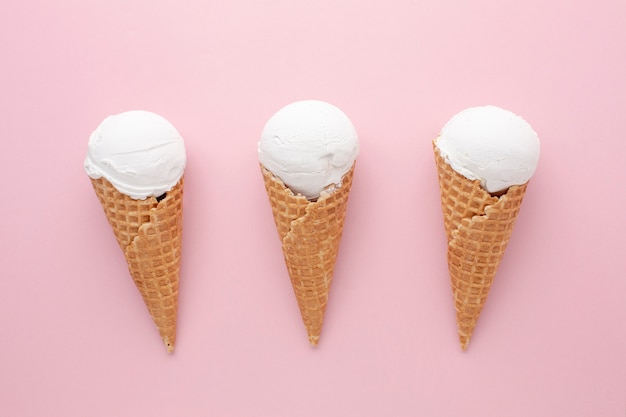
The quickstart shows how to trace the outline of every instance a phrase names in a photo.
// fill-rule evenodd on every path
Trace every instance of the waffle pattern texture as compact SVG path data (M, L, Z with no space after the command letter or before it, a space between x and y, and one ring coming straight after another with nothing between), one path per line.
M180 262L181 258L183 199L183 178L168 192L163 199L152 197L141 200L136 200L120 192L106 178L91 179L91 181L120 247L124 253L130 273L156 325L168 351L173 352L175 345Z
M467 348L481 311L484 306L494 278L510 238L528 183L520 186L513 186L500 196L492 196L481 187L479 180L470 180L452 169L443 159L433 143L439 181L444 222L448 243L447 257L456 314L460 343L463 350Z
M343 230L349 194L351 187L354 170L354 166L343 176L340 186L333 186L322 192L317 201L310 201L301 195L296 195L268 170L261 166L266 188L283 251L285 261L304 324L311 344L316 347L319 340L341 238Z

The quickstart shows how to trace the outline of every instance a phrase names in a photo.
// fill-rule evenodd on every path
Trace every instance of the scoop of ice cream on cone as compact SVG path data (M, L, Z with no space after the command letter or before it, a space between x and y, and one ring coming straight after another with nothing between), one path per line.
M539 159L540 147L538 137L527 122L509 111L493 106L469 108L453 117L444 127L433 145L438 172L445 229L448 241L448 261L461 348L466 349L508 243L529 181L535 171Z
M340 184L342 178L352 167L359 151L359 144L356 130L347 116L338 108L328 103L314 100L307 100L293 103L282 108L267 122L258 145L259 162L277 177L296 194L300 194L311 200L317 198L327 186Z
M335 106L321 101L309 100L293 103L281 109L267 122L258 145L259 160L279 237L282 243L283 255L310 343L314 346L318 344L339 248L356 159L359 149L357 133L349 118Z
M131 276L141 294L168 351L172 352L175 346L178 291L182 236L183 175L186 162L186 155L183 139L171 123L159 115L145 111L130 111L107 117L91 135L84 166L117 240L125 256Z
M507 190L510 186L525 184L534 174L539 160L540 144L537 135L525 120L511 112L495 106L471 107L457 114L445 125L436 141L436 146L444 160L456 171L470 180L478 179L482 187L489 193L497 193Z
M158 197L175 186L183 175L186 162L186 155L183 139L173 125L166 119L154 113L146 111L130 111L107 117L96 129L89 139L88 152L84 164L87 174L94 179L103 177L122 193L136 199L144 199L150 196Z

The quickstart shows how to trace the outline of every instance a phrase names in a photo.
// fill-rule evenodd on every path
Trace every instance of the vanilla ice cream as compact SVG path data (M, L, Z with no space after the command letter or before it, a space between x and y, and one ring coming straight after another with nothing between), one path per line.
M296 194L301 194L310 199L317 199L322 191L331 184L340 185L342 177L350 170L359 152L359 145L356 130L347 116L338 108L325 102L313 100L293 102L280 110L265 124L258 146L258 154L260 163L277 177Z
M90 136L87 155L84 162L84 167L89 177L96 179L104 177L120 192L134 199L144 199L150 196L157 197L172 189L182 177L186 162L186 155L183 139L173 125L163 117L149 111L129 111L107 117Z
M507 190L510 186L524 184L531 178L536 169L540 153L540 144L537 135L525 120L511 112L494 106L471 107L455 115L443 128L435 143L443 159L456 171L471 180L479 179L484 190L490 193L496 193Z

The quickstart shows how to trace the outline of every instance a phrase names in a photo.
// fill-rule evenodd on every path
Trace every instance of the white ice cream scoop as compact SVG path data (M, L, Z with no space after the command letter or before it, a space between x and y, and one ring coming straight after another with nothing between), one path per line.
M152 112L136 110L130 111L107 117L90 136L87 155L84 162L84 167L89 177L96 179L104 177L119 191L135 199L144 199L150 196L157 197L172 189L182 177L186 163L186 155L183 139L173 125L164 118Z
M472 180L478 179L485 190L490 193L497 193L507 190L510 186L524 184L531 178L536 169L540 153L540 143L537 135L525 120L511 112L495 106L471 107L455 115L443 128L435 143L443 159L457 172Z
M359 152L359 144L356 130L347 116L338 108L325 102L314 100L306 100L292 103L279 110L265 125L258 146L258 154L260 163L277 177L296 194L301 194L310 199L318 198L321 191L332 184L340 184L342 177L350 170Z

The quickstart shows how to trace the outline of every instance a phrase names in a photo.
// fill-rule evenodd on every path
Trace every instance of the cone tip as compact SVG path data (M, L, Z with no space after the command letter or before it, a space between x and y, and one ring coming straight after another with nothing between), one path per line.
M164 337L163 340L165 346L169 354L173 352L175 347L173 342L171 344L168 337Z
M319 338L319 336L309 336L309 341L311 345L311 346L316 347L318 346Z
M466 351L470 340L470 338L466 336L460 336L460 343L461 347L464 352Z

